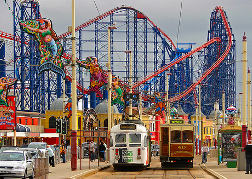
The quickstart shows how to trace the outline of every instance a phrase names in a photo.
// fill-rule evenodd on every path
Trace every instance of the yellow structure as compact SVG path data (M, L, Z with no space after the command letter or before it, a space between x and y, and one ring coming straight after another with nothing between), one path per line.
M45 120L43 120L41 121L41 125L44 126L45 129L50 128L56 128L55 123L56 125L56 119L60 118L62 119L63 117L63 110L49 110L45 112ZM80 135L80 132L81 126L79 126L83 124L83 112L79 110L77 110L77 144L78 146L79 144L80 139L78 139ZM65 139L69 145L70 143L71 145L70 141L72 140L70 140L72 127L72 117L70 117L69 122L69 127L68 132ZM67 111L64 115L65 116L69 115Z
M63 104L63 98L58 98L52 105L52 110L47 110L45 113L45 119L41 121L41 125L46 129L55 129L56 127L56 119L61 118L61 119L67 116L69 112L67 111L66 111L63 116L63 107L62 102ZM99 122L99 126L100 126L99 130L100 140L104 140L107 136L108 124L108 102L109 101L105 100L104 101L97 105L95 109L95 110L98 120L98 123L95 123L93 123L93 127L98 127ZM81 143L86 142L90 139L90 134L92 137L91 141L92 140L97 143L98 143L98 133L96 129L91 135L89 131L79 131L82 129L85 122L84 115L82 110L77 110L77 117L76 115L77 123L77 144L79 147ZM122 120L122 113L119 113L118 109L114 105L113 107L112 115L111 120L112 118L111 125L112 127L117 124ZM72 121L72 116L71 116L68 122L69 125L68 132L65 136L61 135L61 139L65 139L68 145L71 145L71 141ZM142 115L142 120L145 124L145 127L149 129L149 115ZM136 115L139 114L137 110L133 109L133 113Z
M202 127L202 141L205 142L207 142L211 147L214 143L213 144L214 129L213 131L214 125L214 121L209 119L203 118Z

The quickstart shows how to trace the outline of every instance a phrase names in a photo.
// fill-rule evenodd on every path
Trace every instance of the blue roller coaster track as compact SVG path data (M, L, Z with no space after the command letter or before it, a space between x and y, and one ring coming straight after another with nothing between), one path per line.
M108 59L108 27L116 24L117 29L111 31L111 63L113 74L120 78L129 77L129 57L124 51L132 51L132 62L133 76L141 79L163 67L178 57L182 56L192 49L192 45L188 48L180 48L176 47L168 36L159 28L143 13L131 7L122 6L113 9L76 27L76 57L79 59L84 59L89 56L96 56L99 62L105 70ZM21 20L36 19L40 18L39 7L39 3L32 1L21 3L13 0L14 18L14 36L21 41L14 41L14 68L6 75L16 78L19 80L15 88L15 93L17 97L17 110L28 111L37 111L43 113L50 108L51 103L61 95L63 91L62 87L63 79L58 75L50 71L45 72L41 75L38 75L39 56L38 44L33 37L25 33L20 29L19 22ZM153 79L139 86L139 91L143 92L147 95L151 95L157 92L166 93L166 74L171 73L169 76L169 98L173 97L182 92L192 85L193 81L203 74L206 69L214 63L219 56L224 51L227 44L227 33L223 21L215 8L211 15L210 24L210 29L208 32L208 40L218 36L222 41L219 43L214 43L201 50L175 65ZM235 105L235 40L233 40L231 49L228 55L222 63L207 78L202 81L202 112L207 116L213 108L213 105L216 100L221 100L223 91L227 94L225 100L225 106ZM178 101L173 102L174 107L181 105L184 111L189 114L193 114L195 110L195 98L192 92ZM89 74L83 68L78 68L77 73L77 79L80 86L77 91L78 95L82 95L87 96L84 92L89 85ZM71 33L67 32L58 36L61 40L66 54L71 55ZM69 77L66 82L67 96L71 94L71 81ZM71 75L71 67L66 65L66 71ZM133 83L137 82L137 78L133 78ZM148 99L146 106L150 105ZM196 91L198 94L198 87Z

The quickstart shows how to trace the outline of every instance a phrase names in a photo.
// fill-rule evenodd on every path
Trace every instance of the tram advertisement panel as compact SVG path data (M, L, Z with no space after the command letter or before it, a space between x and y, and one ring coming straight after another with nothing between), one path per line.
M0 107L0 130L14 130L15 128L15 100L15 96L8 96L7 98L7 102L8 106L1 104Z
M240 147L241 147L241 132L233 132L231 133L222 133L222 153L223 161L237 160L237 148Z
M128 163L133 162L133 151L129 151L126 149L120 149L119 153L121 154L121 161L118 162L120 163Z

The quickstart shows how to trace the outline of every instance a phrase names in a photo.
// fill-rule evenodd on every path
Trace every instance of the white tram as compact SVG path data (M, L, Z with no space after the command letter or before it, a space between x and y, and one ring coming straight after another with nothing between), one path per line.
M143 169L147 168L150 164L151 160L151 150L150 133L148 130L140 120L126 120L128 121L123 121L119 124L111 128L110 137L110 161L116 171L126 166L133 167L138 167L135 169Z

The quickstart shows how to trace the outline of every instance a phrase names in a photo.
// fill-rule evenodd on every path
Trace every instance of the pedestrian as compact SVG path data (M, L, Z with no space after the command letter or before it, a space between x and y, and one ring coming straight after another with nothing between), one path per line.
M62 155L63 163L65 163L66 162L65 157L66 150L65 149L65 145L63 144L61 150L60 151L61 157Z
M49 164L53 167L55 167L54 158L54 152L53 151L50 147L50 145L47 145L47 149L49 156Z
M249 140L247 145L245 146L244 151L245 149L246 164L246 173L244 174L249 174L249 170L251 175L252 173L252 141L250 140Z
M207 155L209 151L209 148L206 143L204 143L202 149L201 148L202 152L202 163L206 163L207 161Z
M104 157L104 161L106 161L106 153L107 149L107 145L104 141L103 145L105 146Z
M99 151L100 161L104 161L104 153L106 149L102 141L101 140L99 147Z
M90 160L91 162L95 161L95 155L94 157L95 153L95 146L92 140L90 144L89 143L90 155Z

